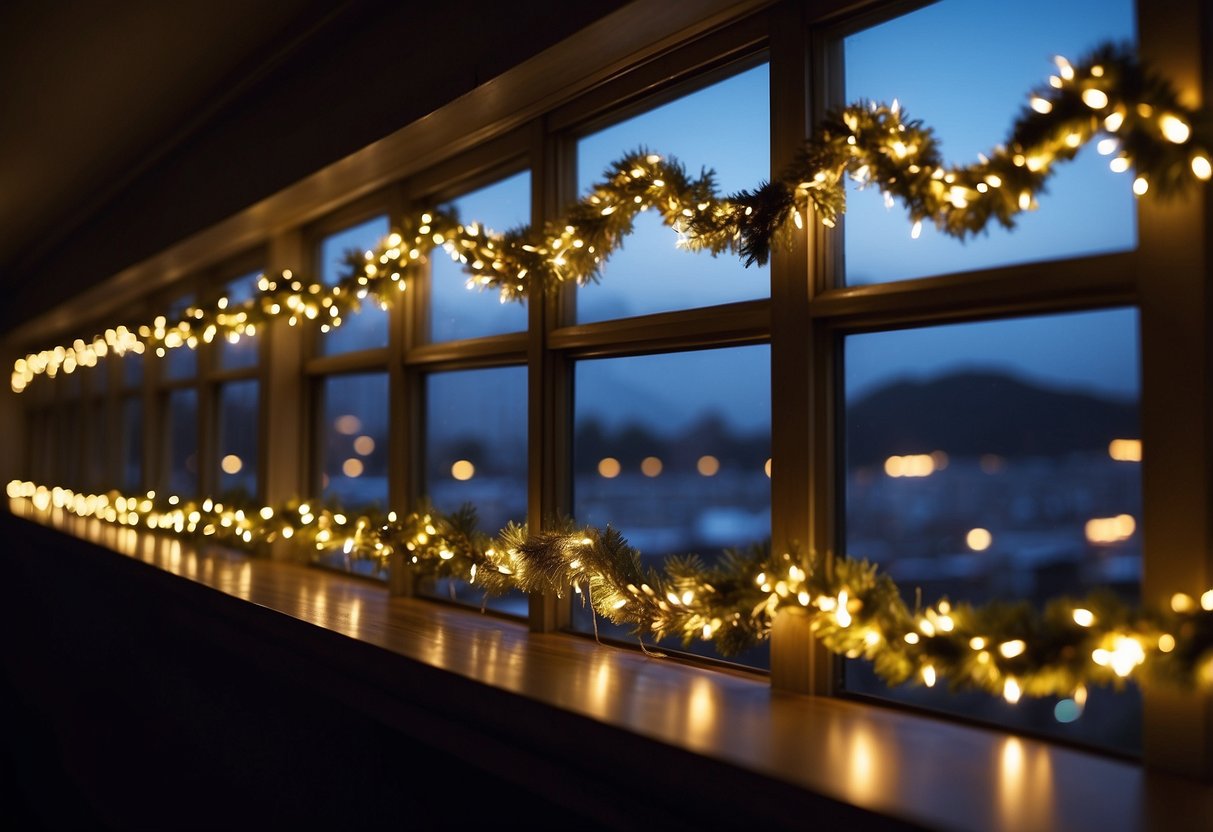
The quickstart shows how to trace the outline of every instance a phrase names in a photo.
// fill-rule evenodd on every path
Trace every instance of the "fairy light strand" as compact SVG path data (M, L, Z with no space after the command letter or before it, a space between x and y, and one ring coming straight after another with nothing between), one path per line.
M566 525L535 533L512 523L493 537L477 530L476 513L470 506L449 515L429 508L403 514L348 514L312 501L295 501L280 507L243 507L154 495L86 494L15 480L6 487L9 498L26 500L38 512L64 511L105 522L215 542L247 550L284 538L319 552L338 552L385 566L396 552L419 577L460 577L492 596L511 590L565 596L573 587L598 616L630 627L641 639L681 638L683 642L710 641L723 655L734 654L768 639L776 614L807 616L814 635L834 653L871 662L877 674L889 684L940 684L1001 695L1013 704L1022 697L1065 696L1079 700L1090 686L1121 686L1131 679L1147 678L1183 687L1213 688L1213 588L1198 596L1176 593L1166 609L1137 610L1110 593L1096 592L1082 599L1056 599L1038 611L1025 603L953 604L944 598L922 609L910 610L893 581L867 561L837 556L825 570L823 560L759 545L727 553L710 565L695 555L669 557L660 569L648 568L618 530Z
M351 253L338 283L331 286L284 271L276 276L261 275L254 298L232 306L226 298L188 309L178 321L159 316L149 325L113 328L94 338L30 354L13 362L11 389L21 393L37 377L69 373L115 354L153 352L251 336L275 318L296 326L310 320L324 332L339 326L366 302L389 308L435 252L441 251L463 265L468 289L496 291L502 302L520 301L546 287L597 282L608 259L631 232L637 214L652 208L677 235L676 244L689 250L739 254L749 264L766 262L772 249L807 231L806 217L832 228L845 211L845 180L872 187L905 206L914 239L928 222L947 235L962 238L983 232L994 222L1011 229L1018 215L1037 208L1037 198L1058 164L1072 159L1082 147L1094 140L1114 172L1134 171L1134 194L1171 196L1193 182L1213 178L1207 139L1195 128L1206 121L1182 104L1172 84L1141 67L1130 48L1104 44L1078 65L1060 57L1047 84L1032 92L1007 141L967 166L944 166L933 132L908 116L898 103L857 102L822 121L785 174L757 189L718 196L711 171L692 178L678 161L640 148L612 164L587 195L542 228L525 227L498 235L477 222L461 224L453 208L428 210L405 221L373 250Z

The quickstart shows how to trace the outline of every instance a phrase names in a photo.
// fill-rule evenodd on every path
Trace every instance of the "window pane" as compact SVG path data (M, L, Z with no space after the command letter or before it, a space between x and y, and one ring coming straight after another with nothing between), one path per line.
M951 601L1027 600L1037 607L1060 595L1081 596L1097 588L1111 589L1132 602L1138 599L1141 573L1140 468L1112 441L1138 439L1138 343L1136 310L1112 310L857 335L846 339L846 553L878 563L897 582L912 609L917 587L928 605L947 595ZM884 688L864 661L847 662L846 688L1023 729L1127 751L1139 748L1140 704L1136 689L1119 695L1096 687L1079 719L1073 701L1024 699L1015 707L987 694L949 695L945 686Z
M468 286L469 276L458 261L454 261L439 248L431 254L430 311L430 339L435 342L521 331L527 328L526 305L515 302L501 303L499 293L494 290L480 291L474 286ZM457 208L461 222L468 223L474 221L497 233L530 223L531 178L528 170L460 197L452 203Z
M144 355L131 352L126 352L121 359L123 384L128 388L137 387L142 384L144 368Z
M426 379L425 492L436 509L449 514L468 502L476 508L480 529L493 536L510 521L525 522L527 507L527 442L526 409L527 380L526 367L509 367L433 374ZM443 580L430 589L432 593L479 606L485 600L483 591L460 580ZM487 600L488 608L523 616L527 615L527 596L519 591Z
M106 402L102 399L93 399L88 404L88 413L85 431L88 449L86 462L85 487L93 491L104 491L111 487L112 483L108 481L108 449L112 447L109 434L110 420Z
M845 101L864 99L891 103L895 97L914 119L934 129L947 164L969 164L1004 140L1012 122L1024 108L1027 92L1039 86L1055 69L1049 57L1059 53L1077 61L1102 40L1132 41L1135 37L1133 0L1078 0L1066 3L1037 0L1016 4L1011 14L1006 7L983 0L944 0L845 39ZM911 225L901 204L887 209L878 188L859 189L849 182L845 220L846 283L856 285L1065 257L1131 250L1136 246L1135 204L1131 189L1132 177L1112 173L1092 146L1083 148L1072 162L1059 164L1036 211L1021 215L1012 233L993 223L990 232L963 242L939 234L926 222L918 240L911 239Z
M257 495L258 406L259 383L251 380L225 384L220 387L218 399L218 451L217 455L219 494L226 501L236 495L252 501Z
M257 366L259 336L241 336L237 342L233 343L225 339L216 340L216 366L222 369L236 369ZM254 297L257 293L256 284L262 274L259 270L245 275L229 283L225 288L225 295L228 299L230 306L235 307Z
M173 379L193 378L197 372L197 356L196 351L185 346L166 350L163 368L165 378ZM168 321L170 326L185 316L187 310L194 302L194 296L190 295L181 298L172 304L167 315Z
M122 401L121 414L121 436L122 440L120 482L116 485L128 494L142 489L142 447L144 426L142 403L138 397L127 397Z
M110 364L103 358L97 362L96 366L87 370L87 377L91 390L95 394L103 394L109 387L109 376Z
M170 494L186 497L197 495L198 486L198 455L197 392L191 388L169 392L166 415L167 461L167 486Z
M727 193L756 187L770 178L768 68L764 64L580 140L577 147L578 196L586 196L608 166L640 147L679 159L694 177L703 167L716 170L718 190ZM638 216L632 233L604 267L602 282L577 291L577 320L587 322L765 297L769 295L769 277L766 267L744 268L740 259L731 253L715 257L676 248L677 233L664 225L654 211L647 211Z
M326 355L386 346L388 342L388 314L369 298L364 300L360 310L345 317L339 327L319 335L320 352ZM379 216L323 239L320 250L322 282L331 286L350 271L345 263L346 254L351 250L362 252L375 248L389 232L389 222L387 216Z
M641 554L645 565L660 566L667 555L697 553L710 563L727 547L743 548L770 539L770 488L765 466L770 454L770 414L769 349L766 345L670 354L580 361L575 370L574 513L579 523L618 528ZM730 660L765 667L770 654L765 644ZM577 631L593 632L590 610L575 603L573 621ZM599 620L599 632L634 641L628 630ZM709 643L698 641L689 649L703 655L716 655Z
M324 499L339 501L341 505L354 509L374 506L383 509L387 503L388 379L385 372L332 377L324 380L323 399L321 488Z
M322 390L321 455L321 494L326 504L341 506L354 511L386 508L388 495L388 378L385 372L331 377L324 380ZM323 565L385 580L388 576L385 566L373 561L353 559L339 550L322 552L317 561Z

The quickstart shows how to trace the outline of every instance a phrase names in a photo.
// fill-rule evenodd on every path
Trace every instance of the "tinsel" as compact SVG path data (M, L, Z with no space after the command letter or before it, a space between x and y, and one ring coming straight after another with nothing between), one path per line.
M252 336L273 318L285 317L291 325L317 319L322 332L338 325L367 301L388 307L437 248L465 266L468 288L497 291L502 302L521 300L541 290L567 283L582 285L599 280L608 257L622 244L639 212L654 208L677 234L677 244L691 250L739 254L747 265L767 262L771 251L805 229L807 217L832 227L845 210L845 179L876 188L906 207L915 237L925 222L958 239L985 231L993 220L1010 229L1019 213L1033 209L1057 163L1070 160L1094 138L1116 172L1135 170L1134 193L1176 194L1193 181L1210 179L1209 118L1184 106L1170 83L1140 66L1129 47L1103 45L1076 66L1061 57L1047 85L1031 93L1006 142L968 166L945 167L932 131L907 115L897 103L859 102L825 118L806 142L794 163L772 182L725 197L718 196L711 171L692 177L678 161L640 148L611 165L589 194L541 228L525 227L499 234L476 222L462 224L452 208L430 210L410 219L372 251L350 253L343 276L331 286L287 272L260 279L257 297L233 307L224 299L189 309L179 321L158 317L149 325L111 328L101 335L15 360L10 387L20 393L36 377L91 366L107 355L196 346L216 339Z
M600 617L630 627L640 639L708 640L725 656L766 640L775 615L805 615L821 643L837 654L868 660L886 683L948 684L952 689L990 691L1014 703L1022 696L1072 696L1083 701L1090 685L1120 686L1135 676L1187 688L1213 688L1213 588L1198 597L1176 594L1167 610L1138 610L1110 594L1097 592L1081 599L1055 599L1039 612L1026 603L952 604L945 599L919 609L909 609L894 581L868 562L837 555L829 561L801 552L773 552L768 544L730 552L711 564L693 555L670 557L660 569L645 566L619 530L577 526L570 521L536 533L512 524L493 537L477 530L475 512L469 507L448 515L427 507L407 514L350 514L309 502L293 502L283 507L237 508L212 502L156 499L154 495L85 494L13 480L6 488L9 498L29 500L39 512L56 508L103 521L164 531L250 550L284 537L322 550L385 563L398 552L419 578L456 577L494 596L511 589L562 596L574 591Z

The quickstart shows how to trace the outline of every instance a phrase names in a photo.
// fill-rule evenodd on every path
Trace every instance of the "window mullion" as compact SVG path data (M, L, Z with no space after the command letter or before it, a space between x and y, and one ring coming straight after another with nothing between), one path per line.
M829 439L817 417L822 393L829 397L829 390L814 386L813 381L828 382L829 376L820 371L830 362L829 345L820 338L821 324L810 319L809 236L813 235L812 224L808 235L798 235L790 248L772 252L771 291L771 448L772 456L771 487L772 545L776 551L829 551L831 526L827 519L832 505L828 461L816 458L815 452ZM808 132L809 112L808 38L800 4L785 3L771 12L770 66L772 167L774 176L794 158ZM809 631L808 618L790 610L775 617L771 641L771 683L776 688L823 695L831 693L833 662Z

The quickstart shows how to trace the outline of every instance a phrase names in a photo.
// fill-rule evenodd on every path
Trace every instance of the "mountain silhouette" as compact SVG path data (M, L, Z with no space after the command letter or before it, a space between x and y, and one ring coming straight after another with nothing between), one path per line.
M940 450L955 458L994 454L1006 457L1053 456L1078 451L1105 451L1111 439L1139 437L1137 405L1078 391L1041 387L1006 374L987 372L962 372L926 381L899 381L873 391L848 406L846 414L847 453L849 466L880 464L891 455L920 454Z

